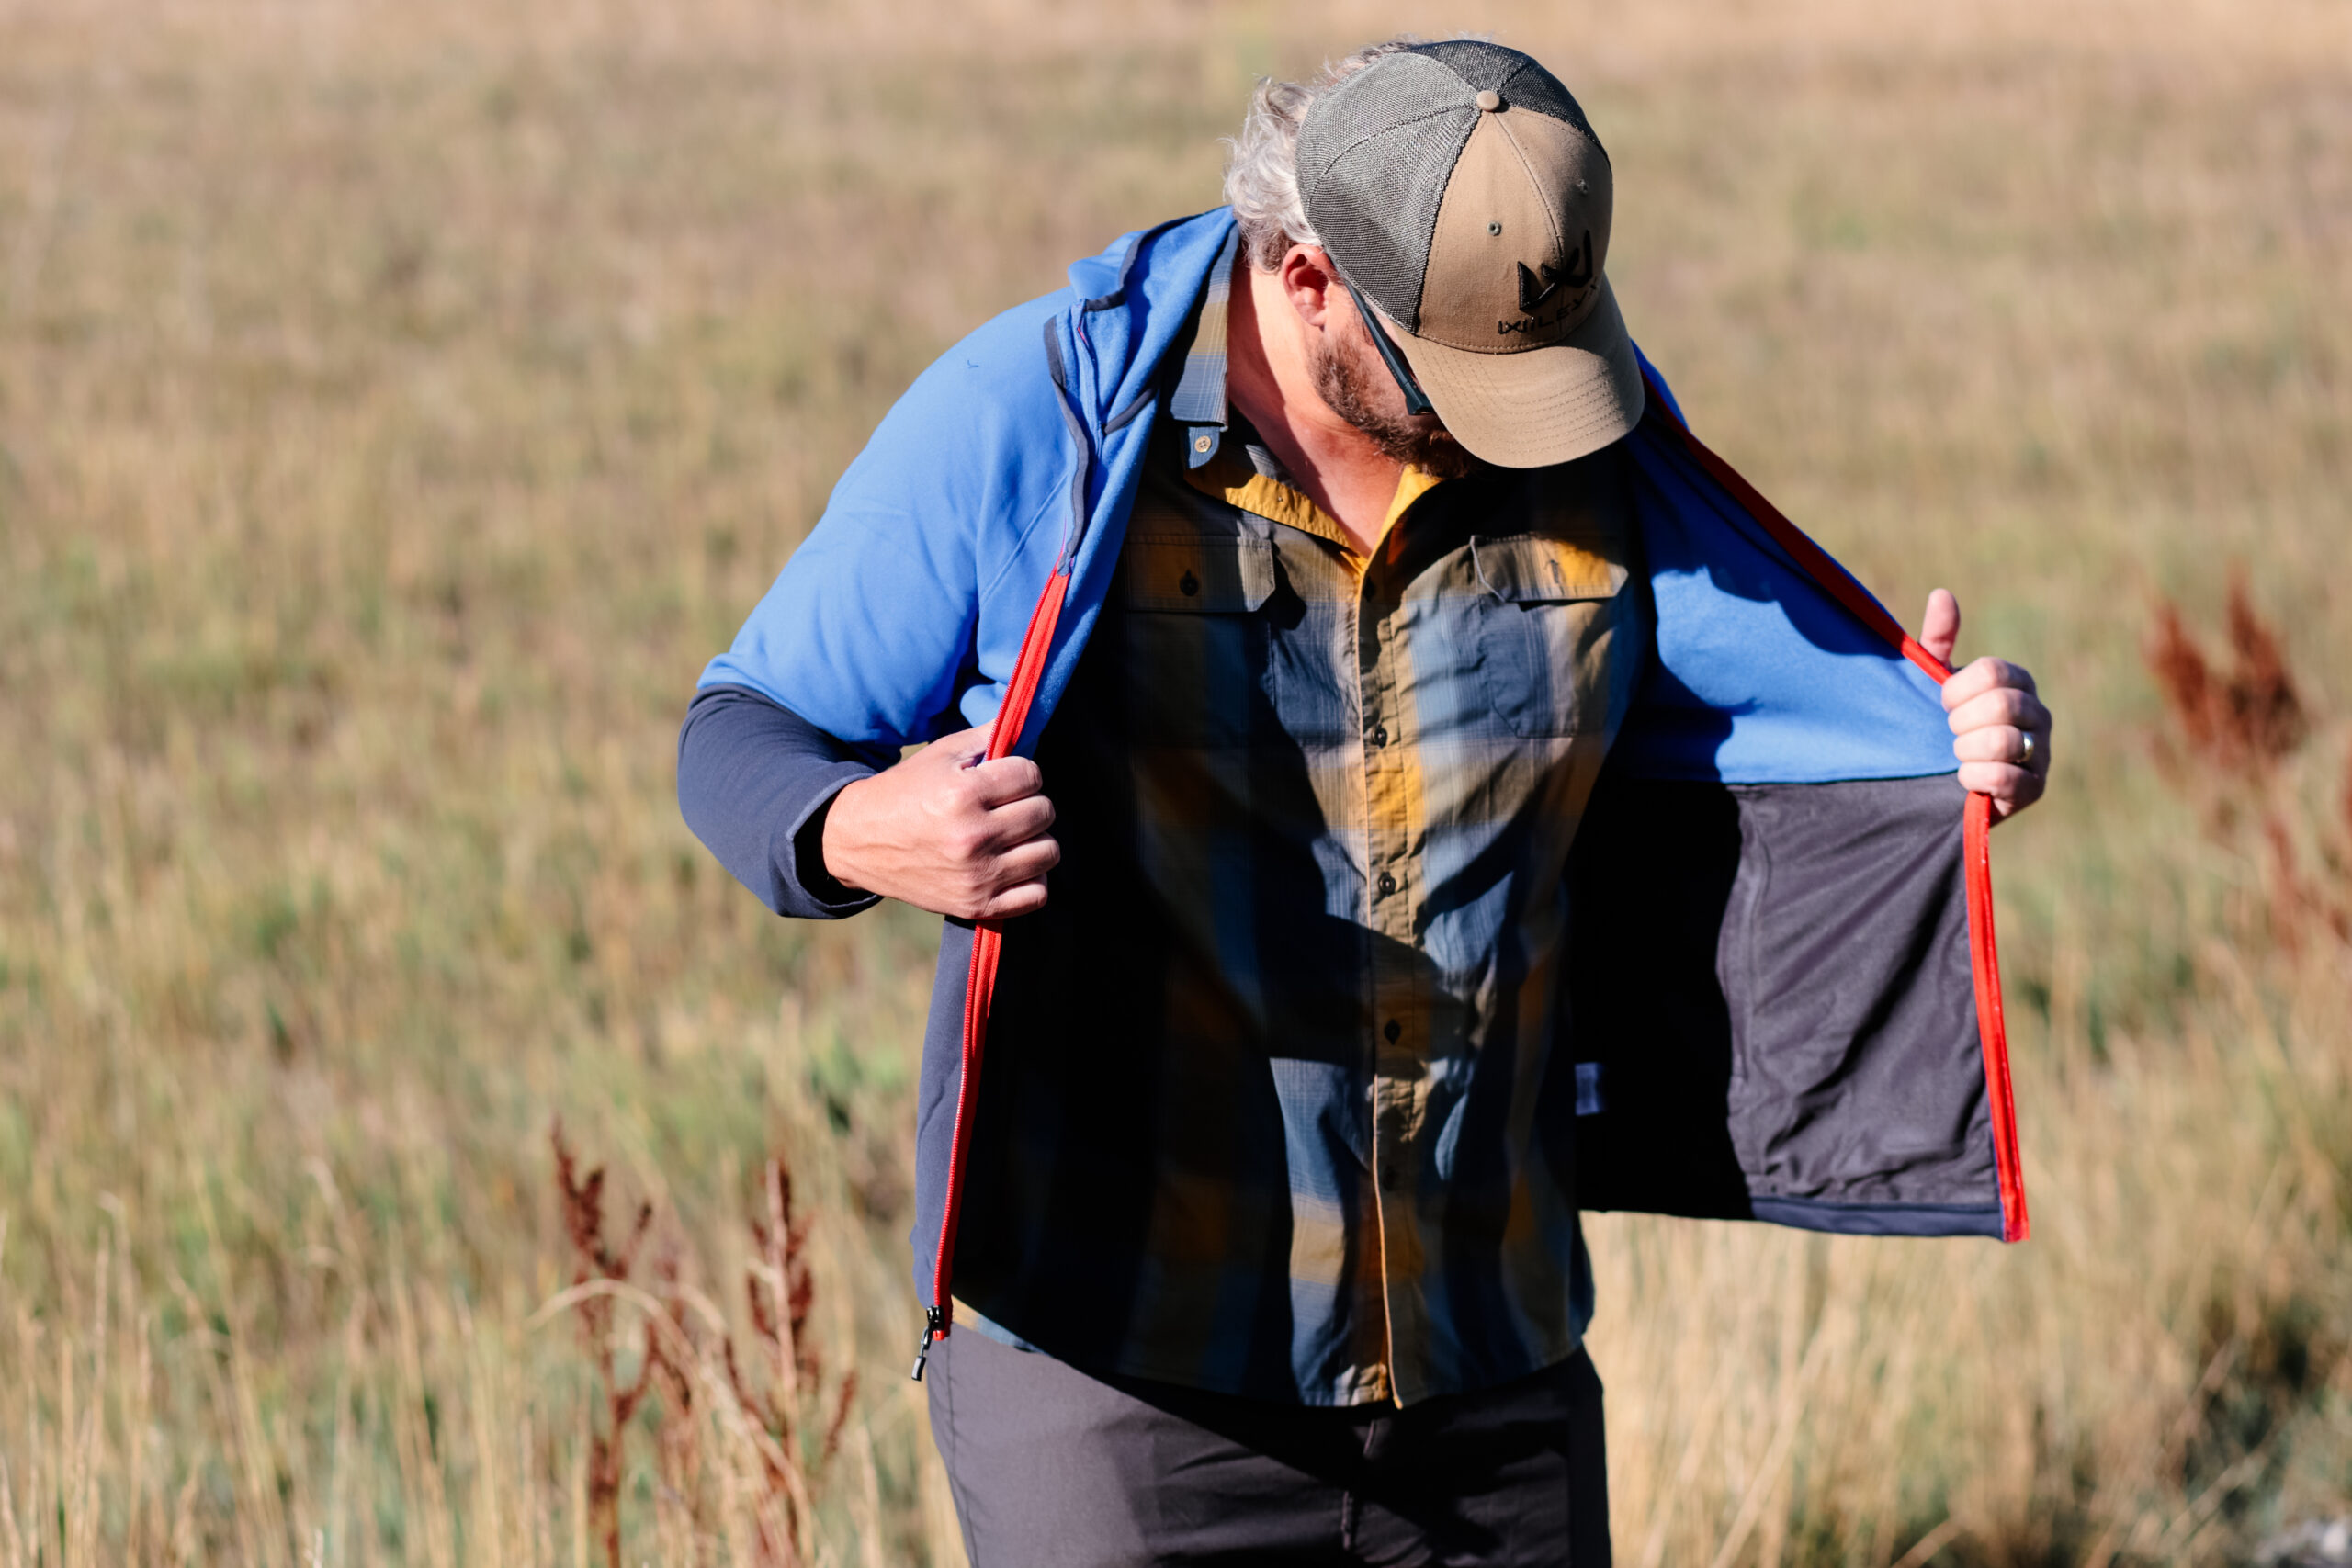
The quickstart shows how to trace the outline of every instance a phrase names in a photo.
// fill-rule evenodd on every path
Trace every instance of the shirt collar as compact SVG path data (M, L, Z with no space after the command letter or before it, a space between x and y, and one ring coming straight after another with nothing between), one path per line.
M1278 459L1255 439L1255 432L1231 412L1227 396L1229 299L1240 237L1238 227L1223 245L1204 289L1195 332L1169 405L1169 415L1182 431L1187 479L1195 488L1253 513L1329 540L1354 556L1356 552L1339 525L1290 482ZM1418 498L1440 481L1424 470L1407 468L1379 534L1384 541L1392 536L1395 524ZM1227 438L1238 425L1239 451L1229 450Z

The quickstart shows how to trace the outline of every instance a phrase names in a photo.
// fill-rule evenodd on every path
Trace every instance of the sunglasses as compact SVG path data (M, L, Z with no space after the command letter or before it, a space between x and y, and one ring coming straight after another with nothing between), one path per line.
M1373 342L1403 393L1408 415L1417 415L1433 412L1432 406L1415 378L1408 363L1385 330L1381 319L1352 283L1347 282L1348 290L1371 335Z

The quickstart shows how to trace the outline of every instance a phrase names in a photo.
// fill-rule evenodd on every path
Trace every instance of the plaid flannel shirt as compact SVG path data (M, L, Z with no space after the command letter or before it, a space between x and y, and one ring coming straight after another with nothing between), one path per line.
M1046 913L1009 926L956 1280L960 1309L985 1332L1104 1371L1317 1405L1412 1400L1507 1382L1572 1354L1591 1310L1572 1179L1573 1120L1596 1090L1577 1079L1559 1009L1559 964L1571 917L1561 876L1579 816L1628 704L1648 634L1628 468L1620 448L1546 470L1488 470L1444 482L1408 468L1371 555L1361 554L1226 410L1224 313L1230 266L1216 269L1123 547L1117 587L1038 752L1065 853Z

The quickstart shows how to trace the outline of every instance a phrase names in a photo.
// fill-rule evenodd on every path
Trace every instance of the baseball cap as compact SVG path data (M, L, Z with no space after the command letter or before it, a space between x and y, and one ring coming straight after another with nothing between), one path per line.
M1382 56L1317 97L1306 109L1297 141L1297 181L1305 214L1345 282L1376 309L1435 412L1465 450L1498 467L1531 468L1569 461L1624 437L1640 420L1645 398L1632 344L1604 270L1613 201L1609 159L1574 97L1531 56L1484 40L1419 43Z

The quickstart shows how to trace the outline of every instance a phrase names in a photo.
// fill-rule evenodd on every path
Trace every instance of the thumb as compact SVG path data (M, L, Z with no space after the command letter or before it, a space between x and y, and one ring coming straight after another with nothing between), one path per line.
M989 744L993 728L992 722L941 737L927 749L937 755L941 761L960 768L977 766L983 759Z
M1927 602L1918 640L1925 649L1941 662L1950 666L1962 626L1962 614L1956 599L1948 590L1939 587L1931 592Z

